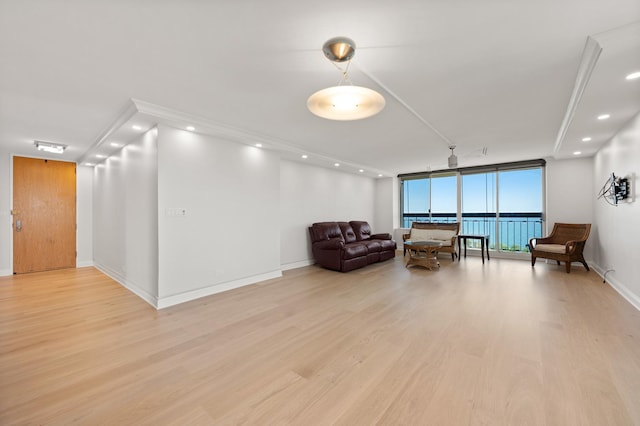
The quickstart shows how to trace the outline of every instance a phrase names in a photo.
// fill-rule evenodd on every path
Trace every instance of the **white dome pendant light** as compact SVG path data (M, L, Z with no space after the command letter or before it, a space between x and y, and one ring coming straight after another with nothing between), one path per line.
M317 91L308 98L307 107L312 113L320 117L333 120L356 120L370 117L380 112L385 106L385 98L377 92L368 88L353 85L348 76L348 70L351 58L355 55L355 44L351 39L344 37L336 37L327 41L323 46L324 55L342 72L342 79L338 85ZM342 69L335 63L347 62L346 69Z

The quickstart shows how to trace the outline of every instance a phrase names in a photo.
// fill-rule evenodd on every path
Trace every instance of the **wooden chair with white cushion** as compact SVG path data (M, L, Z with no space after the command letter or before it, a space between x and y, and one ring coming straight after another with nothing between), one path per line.
M452 261L458 255L456 249L456 239L459 232L460 222L448 223L439 223L417 222L413 222L410 234L403 234L403 241L428 241L439 242L443 245L437 250L440 252L444 252L451 253Z
M555 223L552 232L548 237L542 238L534 238L530 239L529 245L531 252L531 263L533 268L538 257L556 260L558 265L561 261L565 262L566 273L570 273L571 263L577 261L581 262L588 272L589 268L583 256L584 247L590 232L591 224L581 224Z

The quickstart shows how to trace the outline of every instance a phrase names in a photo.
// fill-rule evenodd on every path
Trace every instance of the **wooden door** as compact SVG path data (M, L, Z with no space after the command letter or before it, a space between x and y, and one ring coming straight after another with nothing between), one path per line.
M13 273L24 273L76 267L76 167L75 163L30 158L14 157L13 166Z

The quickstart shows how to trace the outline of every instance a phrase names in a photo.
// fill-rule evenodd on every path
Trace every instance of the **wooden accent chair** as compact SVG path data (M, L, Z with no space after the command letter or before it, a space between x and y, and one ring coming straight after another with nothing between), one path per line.
M456 250L456 241L460 226L460 222L448 223L413 222L411 230L409 234L403 234L403 242L408 240L419 241L433 241L443 243L438 251L450 253L453 261L457 255L459 256ZM402 251L406 254L406 248Z
M583 250L590 232L591 224L579 224L555 223L552 232L548 237L542 238L534 238L530 239L529 245L531 252L531 263L533 268L538 257L556 260L559 266L561 261L565 262L566 272L570 274L571 263L577 261L581 262L588 272L589 268L583 256Z

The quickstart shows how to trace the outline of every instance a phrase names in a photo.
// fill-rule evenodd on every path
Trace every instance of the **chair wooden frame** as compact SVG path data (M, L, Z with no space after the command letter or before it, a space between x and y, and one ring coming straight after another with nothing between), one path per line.
M581 224L555 223L552 231L549 236L542 238L530 238L529 245L531 252L531 263L533 268L537 257L556 260L558 265L562 262L565 262L566 273L570 273L571 265L572 262L581 262L588 272L589 268L583 256L584 247L590 233L591 224ZM541 244L551 244L560 246L564 246L564 253L546 251L536 247Z
M451 238L450 245L440 247L438 251L441 253L446 252L451 254L452 260L455 260L455 257L459 255L456 250L456 241L460 226L460 222L447 223L425 222L412 222L412 229L436 229L454 231L456 235ZM411 234L409 233L407 234L403 234L403 242L409 240ZM406 254L406 249L404 249L402 254Z

